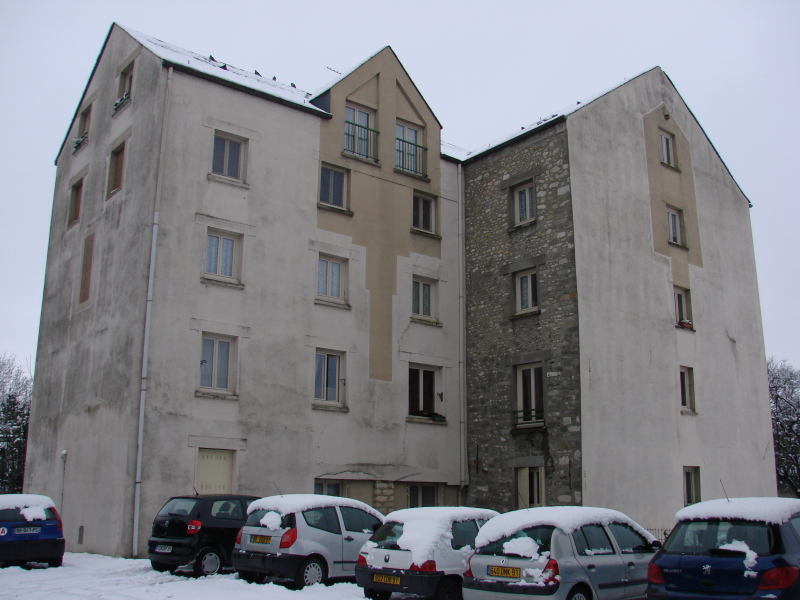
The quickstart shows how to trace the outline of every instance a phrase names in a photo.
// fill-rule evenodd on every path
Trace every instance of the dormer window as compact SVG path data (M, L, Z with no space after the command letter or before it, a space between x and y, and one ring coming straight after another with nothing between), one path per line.
M421 145L423 136L421 128L403 123L396 123L396 168L400 170L423 176L427 175L426 162L427 148Z
M363 158L377 161L377 141L378 131L374 129L375 114L367 109L348 105L345 110L344 152Z

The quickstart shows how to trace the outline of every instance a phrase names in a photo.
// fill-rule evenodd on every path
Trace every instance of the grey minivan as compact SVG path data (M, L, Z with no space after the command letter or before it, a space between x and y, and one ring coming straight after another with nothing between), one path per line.
M247 521L237 537L232 556L232 562L241 579L251 582L257 582L269 577L274 580L291 582L298 588L333 579L353 579L359 551L366 541L383 522L382 515L365 503L350 498L312 494L289 494L262 498L249 505Z

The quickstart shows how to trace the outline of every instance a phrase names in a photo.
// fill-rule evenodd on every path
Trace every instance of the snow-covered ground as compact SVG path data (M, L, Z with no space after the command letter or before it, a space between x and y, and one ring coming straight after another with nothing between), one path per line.
M0 599L15 598L31 600L219 600L228 598L240 600L364 600L361 588L351 583L340 583L329 586L315 585L296 592L274 584L250 584L238 579L235 573L198 578L154 572L148 560L115 558L91 554L66 553L61 568L34 568L27 570L17 567L10 567L0 570Z

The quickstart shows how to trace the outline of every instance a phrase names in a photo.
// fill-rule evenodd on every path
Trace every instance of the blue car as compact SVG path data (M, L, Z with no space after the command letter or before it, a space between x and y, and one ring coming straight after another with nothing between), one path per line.
M732 498L702 502L686 507L676 514L677 525L649 564L647 598L662 600L740 600L744 598L800 599L800 500L784 498Z
M46 563L52 567L61 567L65 546L62 523L52 500L46 496L27 494L0 494L0 566L21 566L29 562Z

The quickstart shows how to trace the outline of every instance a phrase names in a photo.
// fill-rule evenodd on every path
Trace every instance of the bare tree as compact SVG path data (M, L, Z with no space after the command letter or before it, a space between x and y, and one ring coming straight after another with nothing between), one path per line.
M32 378L17 364L14 356L3 354L0 358L0 493L18 493L22 491L31 396L33 384Z
M796 369L786 361L778 361L772 356L767 364L771 408L772 414L776 467L777 478L780 485L789 487L800 498L800 369Z

